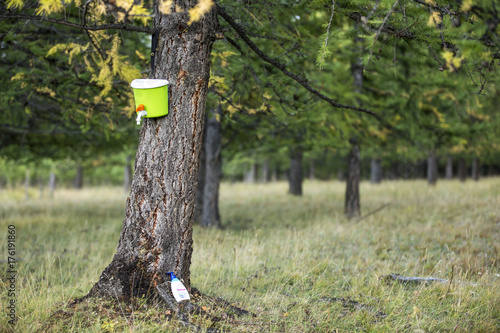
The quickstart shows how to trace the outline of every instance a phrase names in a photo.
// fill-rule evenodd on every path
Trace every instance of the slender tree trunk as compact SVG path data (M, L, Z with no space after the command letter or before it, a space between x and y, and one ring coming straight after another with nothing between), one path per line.
M467 171L466 162L464 158L460 158L459 160L458 167L458 175L461 182L465 182L467 177Z
M154 78L166 79L170 82L169 91L169 115L162 117L144 119L139 136L139 144L135 162L135 169L130 194L127 201L124 221L116 253L108 267L103 271L98 281L89 292L89 296L104 296L123 299L156 293L162 296L159 285L168 280L166 273L173 272L190 289L190 268L193 242L192 235L200 152L210 71L209 63L212 46L218 25L215 6L201 20L188 25L187 10L197 4L198 0L177 0L176 4L183 13L164 16L155 8L154 27L159 33L155 57L157 61L153 73Z
M54 195L54 193L56 185L56 176L54 172L55 171L51 171L49 179L49 196L52 198Z
M311 181L315 179L315 163L314 159L311 159L309 165L309 180L311 180Z
M493 177L495 174L495 169L493 164L489 164L488 167L488 175L489 177Z
M297 148L292 151L290 156L291 160L289 179L289 194L297 196L302 196L302 182L303 178L302 169L302 149Z
M261 181L262 183L266 183L268 182L270 178L269 171L269 160L267 159L266 158L262 164Z
M127 155L126 158L126 162L124 168L124 188L127 193L130 189L131 184L132 180L132 174L131 159L132 159L131 155Z
M271 181L275 182L278 181L279 178L278 173L279 175L279 171L277 167L276 167L274 168L273 168L271 176Z
M376 184L381 183L383 173L380 160L381 159L373 158L371 160L371 182L372 184Z
M43 180L40 176L38 180L39 186L39 198L43 198L43 193L44 187Z
M437 182L437 175L438 177L437 170L437 159L435 150L432 150L429 154L427 164L427 176L428 184L431 185L435 185Z
M344 213L349 219L360 215L360 194L359 190L360 176L360 149L357 140L352 139L350 140L351 146L351 150L348 156L348 163L347 176L345 198L345 208Z
M478 181L480 177L480 163L479 158L475 157L473 160L472 165L471 178L476 181Z
M81 164L78 164L74 181L74 188L77 189L82 189L83 187L83 168Z
M451 180L453 177L453 160L451 156L448 156L447 158L447 162L446 167L445 176L447 180Z
M202 143L199 160L199 167L197 188L196 197L196 202L194 214L194 222L201 223L202 214L203 210L204 192L205 181L206 169L206 150L205 145L206 139L207 133L206 135L207 129L205 125L204 127L202 138ZM205 124L208 122L208 116L209 115L205 114Z
M258 168L256 163L252 163L249 170L248 171L245 175L245 182L250 183L254 183L256 182L257 172L257 168Z
M28 199L29 197L30 179L30 171L31 170L27 169L25 175L25 198Z
M221 106L220 106L213 111L206 125L206 129L205 152L206 156L205 179L203 201L203 207L201 225L205 227L213 227L220 228L221 225L219 207L219 188L222 169L221 158L222 143L221 145L221 125L220 121L221 115Z

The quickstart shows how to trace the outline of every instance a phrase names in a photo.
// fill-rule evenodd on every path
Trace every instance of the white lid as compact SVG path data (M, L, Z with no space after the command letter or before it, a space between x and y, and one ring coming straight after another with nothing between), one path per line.
M131 87L135 89L148 89L162 87L166 85L168 85L169 81L162 79L136 79L131 82Z

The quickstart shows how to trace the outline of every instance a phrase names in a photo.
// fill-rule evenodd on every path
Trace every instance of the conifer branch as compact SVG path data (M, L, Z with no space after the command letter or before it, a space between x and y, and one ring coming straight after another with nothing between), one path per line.
M90 25L84 25L64 20L54 19L36 15L22 14L0 14L0 20L32 20L53 23L88 31L95 31L113 29L138 32L150 34L154 33L154 29L147 27L141 27L129 25L123 23L96 25L88 26Z
M217 5L218 15L222 16L227 23L238 33L240 38L246 43L248 47L264 61L272 65L289 77L301 85L311 93L335 107L340 108L350 109L378 117L377 114L372 111L358 107L339 103L332 99L324 95L317 90L311 87L307 81L299 76L287 70L285 65L278 61L270 57L266 54L249 38L245 28L234 21L234 20L221 6Z

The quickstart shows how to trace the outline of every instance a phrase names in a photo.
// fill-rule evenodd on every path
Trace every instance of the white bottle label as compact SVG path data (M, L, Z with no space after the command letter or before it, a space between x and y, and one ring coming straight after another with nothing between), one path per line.
M180 302L186 300L190 300L190 297L188 292L183 284L179 281L172 281L171 285L172 293L177 302Z

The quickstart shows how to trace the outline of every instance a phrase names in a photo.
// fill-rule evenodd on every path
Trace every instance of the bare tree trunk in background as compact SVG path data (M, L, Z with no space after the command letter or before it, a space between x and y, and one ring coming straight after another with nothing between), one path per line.
M428 184L431 185L435 185L437 182L437 175L438 177L437 170L437 159L435 150L432 150L429 154L427 164L427 176Z
M78 164L74 181L74 188L77 189L82 189L83 187L83 168L81 164Z
M479 158L475 157L472 162L472 166L471 177L473 180L478 181L480 177L480 163Z
M349 140L351 145L351 149L348 155L348 164L346 184L345 201L345 205L344 214L350 219L354 217L360 216L360 194L359 190L360 176L360 150L359 145L356 139Z
M40 199L43 198L43 194L44 186L42 177L39 177L38 181L39 185L39 197Z
M299 147L295 149L293 149L290 156L291 160L289 179L289 194L297 196L302 196L302 182L303 178L302 169L302 151Z
M465 182L467 177L467 169L466 162L464 158L460 158L458 162L458 175L461 182Z
M277 167L275 167L272 169L271 180L271 181L275 182L278 181L279 178L278 173L279 172Z
M55 171L51 171L49 179L49 195L52 199L53 198L56 185L56 176L54 172Z
M447 180L451 180L453 177L453 158L450 156L448 156L447 159L446 169L445 173L445 177Z
M261 181L263 183L268 183L270 178L269 169L269 160L266 158L262 164Z
M252 163L249 170L248 171L245 175L244 180L245 178L245 182L250 183L254 183L256 182L257 174L257 169L258 167L256 163Z
M89 296L102 296L123 299L145 296L170 294L166 290L167 272L173 272L190 289L191 285L190 270L193 243L192 238L196 190L207 93L210 74L210 55L218 24L215 7L198 21L188 25L187 10L197 4L198 0L177 0L176 4L181 12L166 16L154 8L154 29L159 31L157 48L153 50L156 61L152 77L169 80L169 115L162 117L144 119L139 136L139 142L130 194L127 200L125 216L117 250L111 262L102 273L98 281L89 292Z
M311 159L309 165L309 180L311 180L311 181L315 179L315 164L314 159Z
M380 160L381 159L373 158L371 160L371 176L370 180L372 184L377 184L381 183L383 173Z
M126 158L126 160L124 168L124 188L127 193L130 189L131 184L132 180L132 172L131 159L132 159L131 155L127 155Z
M31 170L27 169L25 175L25 198L28 199L29 197L30 179L30 171Z
M489 177L493 177L495 174L495 168L493 164L489 164L488 167L488 175Z
M220 181L222 170L222 165L221 152L222 148L221 133L221 106L219 105L216 109L211 111L211 114L206 125L205 155L206 160L205 171L205 177L203 197L203 207L202 216L200 224L205 227L212 227L221 228L221 223L220 214L218 205L219 201L219 193Z

